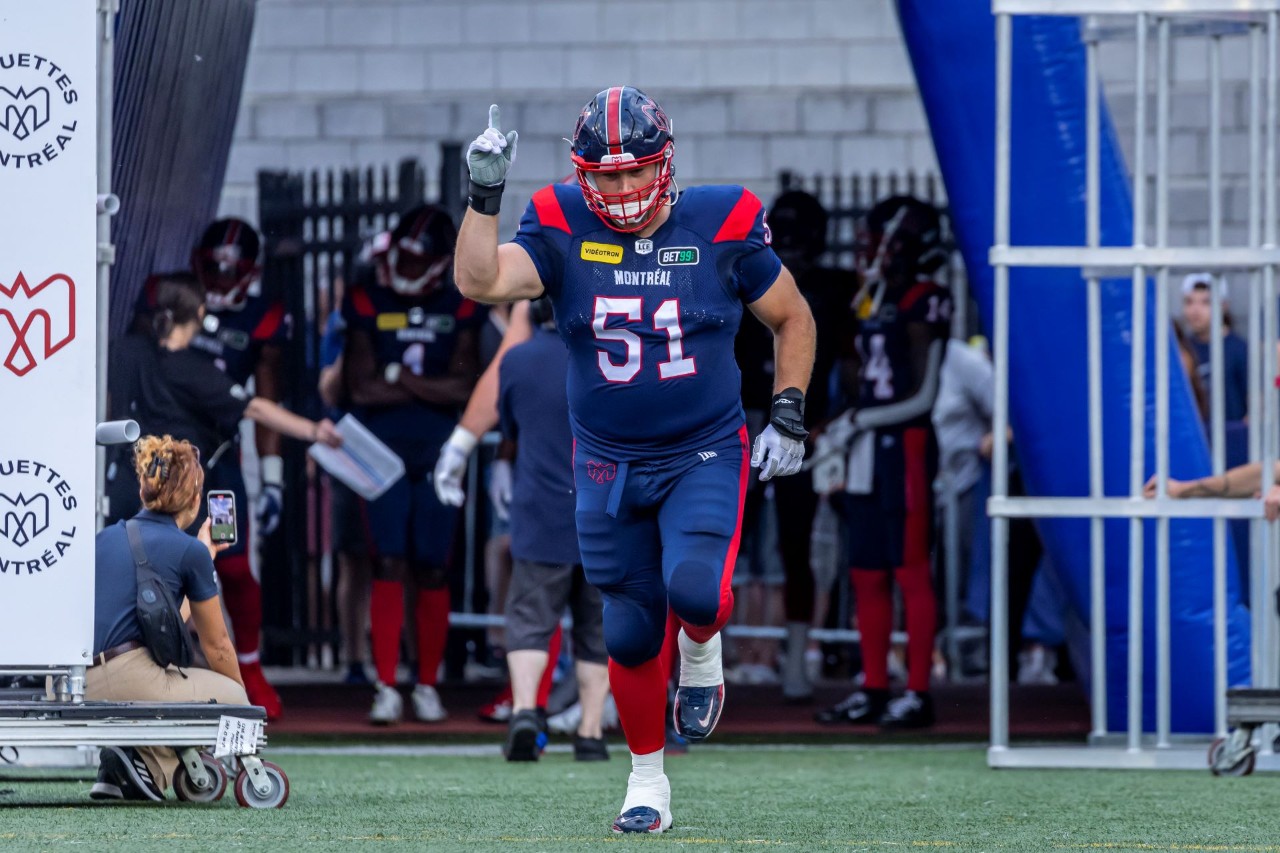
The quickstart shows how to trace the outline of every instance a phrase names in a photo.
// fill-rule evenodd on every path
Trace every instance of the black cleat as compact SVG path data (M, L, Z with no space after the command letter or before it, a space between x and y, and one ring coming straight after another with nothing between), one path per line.
M674 701L673 722L675 732L689 742L694 743L706 740L715 728L723 709L725 689L723 684L706 687L678 687Z
M95 782L89 794L90 798L96 800L123 800L124 796L121 779L116 775L119 769L118 760L114 755L103 749L99 755L100 764Z
M507 760L513 762L528 762L537 761L540 755L539 740L543 733L537 710L523 710L514 714L510 720L507 738L503 751Z
M835 724L846 723L856 725L873 725L880 721L889 706L889 694L887 690L874 689L856 690L843 700L830 708L817 712L814 717L817 722L825 724Z
M604 738L590 738L575 734L573 744L575 761L609 761L609 754Z
M907 691L903 696L890 702L886 711L879 719L879 726L888 729L914 729L931 727L936 720L930 692Z

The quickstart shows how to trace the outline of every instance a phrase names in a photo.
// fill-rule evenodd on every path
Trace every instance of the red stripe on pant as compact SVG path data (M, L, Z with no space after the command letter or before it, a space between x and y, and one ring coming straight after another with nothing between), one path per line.
M700 643L707 642L727 624L732 613L734 602L734 596L732 586L732 576L739 550L743 524L743 518L750 468L750 457L747 428L744 424L738 432L742 453L740 467L737 519L734 531L729 544L722 569L720 588L720 601L715 621L711 625L695 626L683 621L684 632L694 641Z

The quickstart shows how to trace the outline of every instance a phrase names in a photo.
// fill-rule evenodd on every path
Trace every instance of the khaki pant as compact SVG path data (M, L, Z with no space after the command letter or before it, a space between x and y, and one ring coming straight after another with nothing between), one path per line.
M250 705L243 687L225 676L206 669L191 668L180 672L176 667L162 668L155 663L146 648L130 651L87 670L85 698L90 700L174 703L205 703L212 701L225 704ZM175 750L164 747L139 747L138 751L162 791L169 787L179 762Z

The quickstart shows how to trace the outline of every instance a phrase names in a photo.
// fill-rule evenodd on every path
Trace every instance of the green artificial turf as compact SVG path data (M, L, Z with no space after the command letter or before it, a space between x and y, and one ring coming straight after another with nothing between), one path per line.
M568 755L552 753L533 765L508 765L498 757L300 754L278 749L274 757L289 773L293 795L283 811L253 811L236 808L231 791L221 803L205 806L90 804L87 776L0 769L0 851L81 849L174 850L321 850L540 851L617 849L618 844L661 845L669 849L708 851L764 848L795 851L925 849L966 851L1137 850L1280 851L1280 777L1215 778L1206 772L996 771L986 769L982 749L913 747L801 749L741 747L704 750L666 762L673 789L674 830L662 836L613 838L607 829L623 796L627 767L620 747L608 764L576 764Z

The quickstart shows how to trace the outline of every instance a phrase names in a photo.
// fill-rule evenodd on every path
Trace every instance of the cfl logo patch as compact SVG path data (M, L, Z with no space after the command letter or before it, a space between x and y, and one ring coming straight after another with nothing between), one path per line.
M718 454L714 451L703 451L697 452L702 462L708 461L709 459L717 457Z

